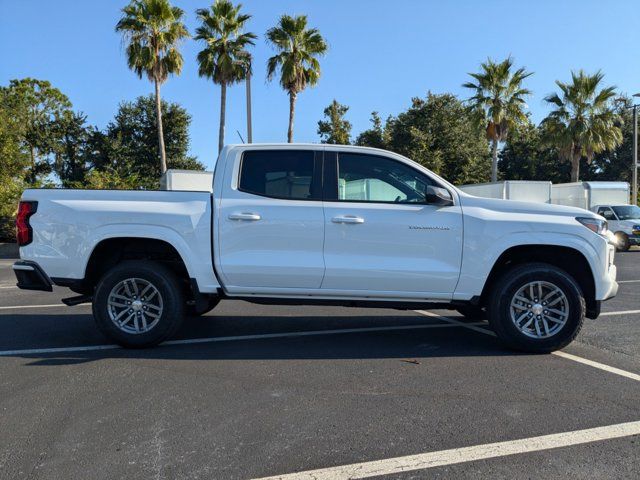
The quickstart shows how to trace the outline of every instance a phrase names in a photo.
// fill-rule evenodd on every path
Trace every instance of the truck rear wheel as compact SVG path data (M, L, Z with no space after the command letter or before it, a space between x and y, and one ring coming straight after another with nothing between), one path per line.
M511 348L522 351L540 353L546 353L563 348L575 339L583 324L586 310L583 294L577 282L566 272L550 264L538 263L529 263L514 267L501 277L491 292L488 307L490 324L500 339Z
M172 337L181 325L184 315L184 296L174 273L162 265L152 261L125 261L110 270L102 277L96 288L93 299L93 312L94 318L101 332L117 343L128 348L142 348L154 346Z

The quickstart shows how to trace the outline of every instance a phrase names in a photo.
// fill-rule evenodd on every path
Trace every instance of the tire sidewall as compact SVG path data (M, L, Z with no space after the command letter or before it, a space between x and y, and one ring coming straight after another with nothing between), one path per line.
M168 269L160 264L148 261L128 261L120 264L105 274L99 282L94 293L93 306L93 316L101 332L120 345L130 348L143 348L153 346L173 336L178 329L184 316L184 302L182 292L174 274ZM127 333L118 328L111 319L108 312L108 298L111 291L116 284L127 278L141 278L153 284L162 298L163 310L158 323L148 332L137 334Z
M566 273L552 266L537 266L516 268L505 275L493 298L490 310L490 323L500 338L513 348L533 352L549 352L562 348L567 345L576 337L583 323L586 310L582 291L576 282ZM542 339L528 337L515 326L511 318L510 309L511 300L517 291L526 284L535 281L545 281L553 284L560 288L566 296L569 308L569 318L561 330L551 337Z
M618 239L622 240L622 243L617 245L616 247L617 251L619 251L624 252L629 250L630 248L630 242L628 236L628 235L623 232L618 232L615 235Z

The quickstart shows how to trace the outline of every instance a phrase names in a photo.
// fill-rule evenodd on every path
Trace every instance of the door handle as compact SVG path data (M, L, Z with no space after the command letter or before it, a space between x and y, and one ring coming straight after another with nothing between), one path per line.
M350 215L345 215L347 216L341 216L333 217L332 220L333 223L357 224L361 224L364 223L364 218Z
M231 220L259 221L261 218L260 214L242 212L244 213L234 213L229 215L228 218Z

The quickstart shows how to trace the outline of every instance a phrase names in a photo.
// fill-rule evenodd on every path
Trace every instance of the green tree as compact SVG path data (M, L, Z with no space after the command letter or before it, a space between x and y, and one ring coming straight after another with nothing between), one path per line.
M298 94L308 86L313 86L318 82L321 72L318 57L325 54L328 48L326 43L318 30L314 28L307 28L307 16L303 15L294 17L283 15L280 19L278 25L268 30L266 36L268 40L279 53L269 58L267 64L267 78L271 80L279 67L280 73L280 83L283 89L287 91L290 99L288 132L287 136L289 144L293 142L293 136L295 105Z
M571 74L572 78L571 83L555 81L562 94L553 93L544 100L555 107L544 121L548 142L557 148L559 158L571 164L571 182L579 182L580 170L580 162L583 157L589 165L596 154L613 149L622 142L622 133L618 124L620 119L611 103L616 94L614 86L602 87L604 75L600 70L591 76L582 70Z
M521 68L513 71L513 59L509 57L503 61L498 63L490 59L481 64L481 72L468 74L476 81L464 83L463 87L473 90L474 94L469 100L469 104L486 130L487 137L492 143L492 158L491 181L497 181L498 144L508 138L509 130L519 123L523 122L527 119L524 110L526 106L525 99L531 92L522 86L523 81L533 73Z
M51 150L54 156L52 168L65 188L72 183L82 182L89 170L92 159L93 151L91 139L95 132L95 128L86 125L86 115L78 112L65 111L57 120L48 126L52 140Z
M324 109L324 115L327 119L318 121L318 134L320 135L322 143L347 145L350 144L350 139L352 124L344 118L350 107L340 104L334 99L330 105Z
M500 154L499 167L504 179L511 180L534 180L551 181L555 183L563 183L569 181L570 175L569 165L565 163L558 165L556 151L544 142L544 127L538 127L529 120L519 125L513 129Z
M355 144L359 146L365 146L384 149L387 144L385 137L385 130L378 112L373 111L370 120L372 124L372 127L362 132L356 137Z
M206 45L198 54L199 75L210 79L221 87L219 138L218 153L222 150L224 143L226 107L226 94L227 86L244 80L251 68L251 55L246 49L248 45L254 45L254 40L258 37L253 33L241 33L245 25L252 15L240 14L241 4L234 6L229 0L217 0L209 9L200 9L196 12L201 24L196 30L195 40L203 41Z
M95 132L90 140L90 148L93 153L93 167L101 171L110 171L123 178L134 175L139 178L138 188L156 189L159 183L160 169L154 152L156 144L156 118L155 99L151 96L142 96L131 102L122 102L113 121L109 123L104 133ZM191 117L184 108L175 103L169 103L163 100L161 104L164 128L167 162L169 168L204 170L204 166L189 154L189 128Z
M596 153L590 165L587 165L589 178L606 181L626 181L630 183L632 180L632 172L631 167L633 159L633 112L631 107L634 103L632 99L626 96L622 96L616 99L615 107L615 111L619 119L617 123L622 132L622 142L612 149Z
M429 93L425 99L414 98L411 106L408 110L389 120L385 129L386 148L411 158L456 184L473 183L488 181L488 168L490 164L488 144L483 132L476 124L472 114L459 99L450 94L435 94Z
M17 80L11 80L8 87L1 87L3 108L10 120L12 138L17 138L21 152L19 156L3 157L3 162L15 162L18 158L24 170L23 174L28 183L34 183L39 178L48 174L51 170L49 158L56 139L51 136L55 133L50 127L64 114L70 110L72 102L59 90L46 81L29 78ZM25 152L30 160L28 166L23 163Z
M94 169L89 172L82 181L74 182L69 183L70 188L85 189L111 190L136 189L140 189L143 182L137 174L124 175L111 168L107 168L100 170Z
M160 85L166 81L170 74L180 74L183 64L183 59L178 49L178 43L190 35L182 21L184 13L180 8L172 6L168 0L132 0L127 6L122 9L122 16L116 26L116 31L122 33L127 45L126 51L128 65L141 79L144 73L155 85L155 93L157 128L157 144L160 155L160 172L164 173L167 168L166 156L161 105Z

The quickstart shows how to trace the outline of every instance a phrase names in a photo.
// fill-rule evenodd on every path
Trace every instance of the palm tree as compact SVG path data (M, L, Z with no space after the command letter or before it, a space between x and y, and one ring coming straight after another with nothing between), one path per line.
M122 32L124 41L128 43L126 49L128 65L141 79L144 73L150 81L154 82L157 120L157 130L162 173L166 172L167 166L162 123L160 85L165 82L170 74L180 74L183 63L183 59L177 47L179 41L190 36L182 20L184 13L180 8L172 6L168 0L132 0L129 4L121 10L123 14L115 28L117 32Z
M251 67L251 56L245 48L249 45L253 45L257 36L252 33L241 33L244 26L252 15L240 14L241 4L235 6L228 0L217 0L209 9L198 9L196 12L202 25L196 29L195 39L206 43L205 48L198 53L197 58L200 76L209 78L221 86L221 99L218 152L220 152L224 145L226 106L226 92L227 86L245 79Z
M580 160L584 157L589 164L597 153L614 149L622 142L622 133L619 127L619 117L612 105L616 86L601 87L604 75L600 70L591 76L581 70L573 73L571 83L555 82L561 91L561 96L556 93L546 96L545 101L553 105L554 109L543 121L543 130L548 143L556 147L561 160L569 161L572 167L571 182L579 181Z
M522 67L513 72L513 59L509 57L498 64L491 59L481 65L482 72L469 74L476 82L466 82L463 87L474 90L474 94L468 101L477 117L486 130L487 137L492 143L492 163L491 182L497 181L498 144L506 140L511 128L527 119L525 111L526 105L524 98L532 93L522 86L522 82L533 73L528 72Z
M278 25L268 30L266 34L267 38L279 52L267 60L267 77L270 81L280 67L280 83L283 89L288 92L290 99L290 104L288 134L288 143L293 143L293 132L295 105L298 94L308 86L315 86L320 76L320 65L317 57L325 54L328 48L325 41L317 29L313 28L307 28L307 17L304 15L292 17L284 14L280 19Z

